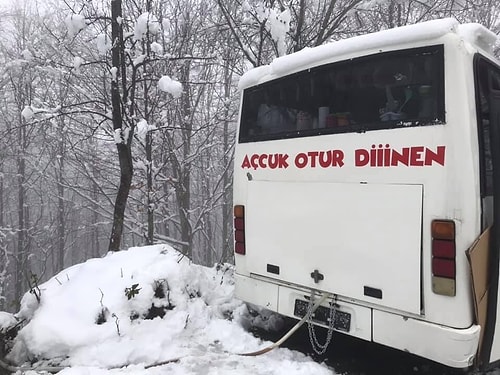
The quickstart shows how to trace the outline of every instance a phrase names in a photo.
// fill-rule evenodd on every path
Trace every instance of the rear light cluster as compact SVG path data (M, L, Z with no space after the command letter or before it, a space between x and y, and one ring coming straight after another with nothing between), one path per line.
M245 218L244 214L245 214L243 205L234 205L234 230L235 230L234 234L235 244L234 251L238 254L245 255L246 251L245 246Z
M434 293L449 296L456 296L456 254L455 231L455 222L448 220L434 220L431 225L432 239L432 287Z

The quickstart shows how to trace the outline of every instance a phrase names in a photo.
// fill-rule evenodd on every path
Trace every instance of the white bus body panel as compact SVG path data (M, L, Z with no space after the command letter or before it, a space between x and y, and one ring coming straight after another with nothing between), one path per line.
M465 368L473 365L473 361L477 350L480 331L480 327L476 325L463 329L455 329L443 326L439 326L420 320L409 318L405 318L401 316L381 311L373 310L373 341L382 344L418 355L429 359L434 360L454 368Z
M246 264L253 273L269 276L294 284L314 288L416 314L420 314L420 280L422 187L418 185L394 185L250 181L248 188L246 223L247 247L253 251ZM380 290L383 296L379 299L367 296L364 292L365 287ZM310 275L317 269L325 278L316 283ZM279 267L279 274L271 275L266 271L268 264Z
M479 152L474 93L473 56L479 50L453 30L455 23L441 23L441 31L386 46L365 44L360 47L350 43L348 48L321 47L322 64L383 52L434 44L443 44L445 51L445 92L446 124L412 128L329 135L294 139L238 144L235 151L234 190L234 203L245 206L247 255L235 254L236 270L236 296L247 302L254 303L292 317L294 300L308 295L310 288L331 292L338 296L341 309L348 309L352 316L351 335L407 351L453 367L469 367L477 350L480 328L474 321L469 265L465 253L481 233L481 205L479 181ZM456 295L452 297L433 294L431 282L431 222L435 219L454 220L456 228ZM388 144L397 151L404 147L424 146L434 150L439 146L446 146L445 166L435 165L422 167L354 168L352 156L357 148L367 149L378 144ZM342 150L345 156L343 165L332 168L297 168L292 164L297 153L323 150ZM244 158L256 154L288 154L290 167L281 169L242 168ZM242 88L278 78L279 68L294 59L287 57L244 77ZM490 361L500 361L500 319L497 319ZM381 300L364 295L364 285L382 290ZM325 276L316 284L310 275L315 269ZM279 266L279 275L266 272L267 264ZM297 71L309 67L303 59L291 71ZM258 73L267 70L267 75Z

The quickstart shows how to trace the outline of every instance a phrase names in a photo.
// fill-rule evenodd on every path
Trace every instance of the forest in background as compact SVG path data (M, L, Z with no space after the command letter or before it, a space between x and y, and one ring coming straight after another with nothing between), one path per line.
M130 158L130 186L121 236L120 248L162 242L171 244L198 264L209 265L219 262L232 262L232 158L240 96L237 88L239 77L250 68L270 63L275 57L348 37L437 18L453 17L462 22L479 22L498 34L500 30L499 8L496 0L255 0L24 0L0 5L0 196L0 310L16 311L21 296L65 267L105 254L109 248L118 188L123 175L116 145L126 145L125 156ZM112 15L118 2L123 14L114 21L122 30L120 56L114 54ZM121 127L118 133L114 124L112 84L120 88ZM121 58L119 68L114 65L115 58ZM181 84L182 92L171 88Z

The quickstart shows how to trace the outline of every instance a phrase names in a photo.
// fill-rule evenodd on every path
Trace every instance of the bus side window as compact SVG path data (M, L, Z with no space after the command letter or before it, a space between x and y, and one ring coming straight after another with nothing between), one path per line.
M272 134L290 130L292 130L296 121L296 116L295 111L281 106L265 104L260 104L257 117L257 127L265 134Z
M483 229L493 224L494 218L494 212L500 210L500 208L495 208L498 204L494 198L500 191L500 177L498 174L498 160L500 160L500 137L498 133L500 126L500 70L485 59L481 58L477 58L475 64L476 100L479 144L480 148L480 166L481 176L480 181L483 217L482 221Z
M488 65L481 61L480 61L477 68L478 69L477 76L478 91L476 96L477 100L478 121L481 151L481 160L480 160L482 172L481 187L481 195L484 197L493 195L493 171L490 136L490 115L489 100L488 77Z

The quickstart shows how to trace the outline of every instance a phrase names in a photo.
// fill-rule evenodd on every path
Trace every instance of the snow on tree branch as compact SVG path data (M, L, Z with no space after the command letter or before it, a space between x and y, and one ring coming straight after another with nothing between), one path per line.
M109 38L106 34L103 33L96 36L96 43L99 54L104 56L105 55L111 50L111 42Z
M34 115L34 111L33 110L30 106L26 106L21 112L21 116L27 121L31 120L32 119Z
M155 125L149 125L147 121L144 118L137 123L137 135L141 141L145 141L146 136L149 131L155 130L157 129Z
M152 42L154 43L151 43L151 50L155 53L161 55L163 53L163 49L162 45L156 42Z
M65 23L68 29L68 32L71 37L75 36L77 34L86 27L86 21L84 16L82 15L76 14L72 14L68 16L67 16L65 20Z
M168 76L162 76L158 82L158 86L160 90L171 94L174 98L178 98L181 96L182 92L182 84L179 82L172 79Z
M156 35L160 29L160 25L156 17L147 12L141 14L137 20L134 30L134 40L140 40L146 37L148 32L151 34Z
M28 121L32 120L35 115L39 113L53 114L59 112L61 109L60 105L54 108L37 108L33 106L29 106L25 106L21 112L21 116L27 121Z
M117 80L118 68L116 67L112 67L110 70L111 75L112 77L112 81L116 82Z
M77 56L75 56L73 60L73 65L75 70L78 72L81 66L84 62L84 61L81 57Z
M115 129L114 132L114 140L115 144L126 144L129 137L130 132L131 131L127 128L123 129Z
M274 9L270 9L269 12L268 24L269 30L274 41L276 42L279 56L282 56L286 54L286 49L285 38L287 33L290 29L291 14L289 9L287 9L282 12L278 14Z

